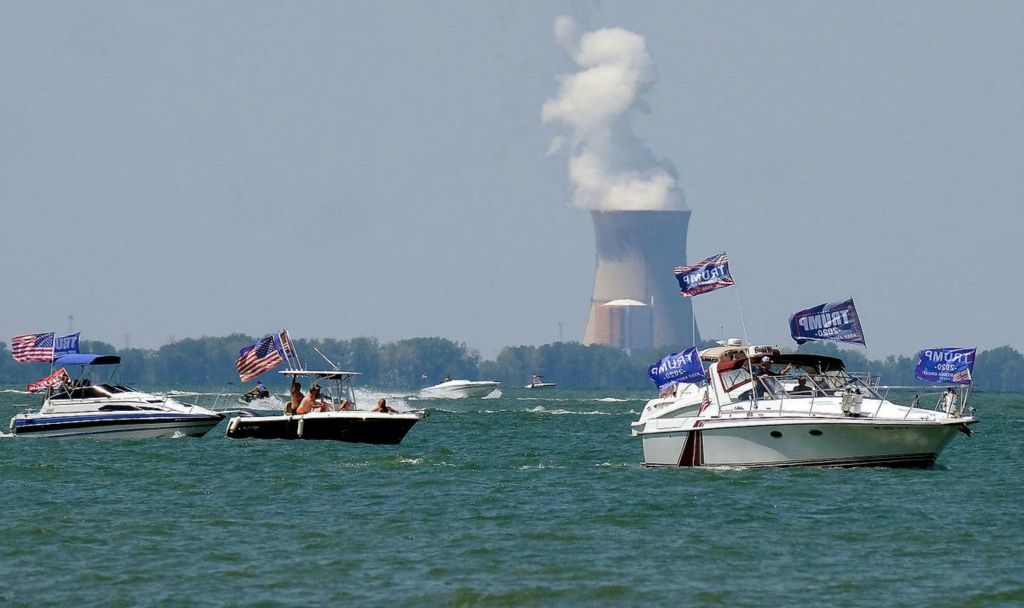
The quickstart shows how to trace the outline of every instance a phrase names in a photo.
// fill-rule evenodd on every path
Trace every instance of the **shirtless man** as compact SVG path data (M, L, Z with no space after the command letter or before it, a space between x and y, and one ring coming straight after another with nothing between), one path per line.
M386 405L386 401L384 398L378 399L377 406L371 411L381 413L397 413L396 410Z
M320 395L320 389L319 385L314 383L307 394L302 400L296 412L301 415L316 411L328 411L329 405L319 399Z
M305 397L301 391L301 384L293 379L290 389L290 401L285 406L285 415L295 414Z

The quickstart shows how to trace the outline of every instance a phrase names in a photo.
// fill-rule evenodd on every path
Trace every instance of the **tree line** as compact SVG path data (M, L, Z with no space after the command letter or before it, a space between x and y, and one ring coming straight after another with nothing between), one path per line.
M333 369L316 350L340 369L360 372L359 385L403 389L409 389L439 382L444 377L497 380L507 387L518 387L527 383L532 375L540 374L564 388L635 389L652 387L646 368L673 349L626 352L602 345L583 345L577 342L559 342L537 346L509 346L501 350L493 361L482 361L478 352L465 344L438 337L417 338L381 343L375 338L361 337L346 340L328 339L295 339L295 348L305 368ZM82 341L81 352L121 355L120 380L126 384L195 386L241 384L234 365L241 349L259 338L242 334L182 339L155 349L118 349L104 342ZM842 357L848 370L880 375L886 385L919 385L914 375L916 356L890 356L882 360L869 360L859 351L837 347L834 343L809 343L796 350ZM973 378L981 390L997 392L1024 392L1024 356L1007 345L978 353ZM8 343L0 341L0 383L23 385L49 374L49 363L17 363L12 359ZM269 385L285 385L286 379L274 372L261 377ZM700 348L716 345L708 340Z

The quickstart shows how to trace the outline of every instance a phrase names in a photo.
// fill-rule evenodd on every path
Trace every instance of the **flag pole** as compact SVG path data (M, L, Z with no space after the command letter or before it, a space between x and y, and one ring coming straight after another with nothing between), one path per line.
M734 284L733 286L735 290L741 325L742 326L744 343L749 344L743 311L742 304L740 298L738 287Z
M691 338L692 346L696 347L696 339L695 318L694 303L692 298L690 299L691 317Z

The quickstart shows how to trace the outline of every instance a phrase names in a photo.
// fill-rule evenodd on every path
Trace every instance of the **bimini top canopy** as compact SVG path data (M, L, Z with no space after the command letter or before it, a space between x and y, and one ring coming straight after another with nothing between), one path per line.
M784 353L770 356L773 364L786 365L791 364L798 367L812 368L816 371L823 373L831 371L840 371L844 369L844 364L842 360L831 356L803 353ZM729 360L719 362L718 367L719 372L748 366L748 358ZM760 363L760 357L754 356L750 363L756 365Z
M105 355L81 353L82 354L71 354L59 357L54 361L55 365L115 365L121 362L120 357L115 355Z
M301 370L289 369L287 370L279 370L279 374L290 376L306 376L320 378L335 378L340 379L353 377L362 373L356 372L333 370L322 371L306 370Z

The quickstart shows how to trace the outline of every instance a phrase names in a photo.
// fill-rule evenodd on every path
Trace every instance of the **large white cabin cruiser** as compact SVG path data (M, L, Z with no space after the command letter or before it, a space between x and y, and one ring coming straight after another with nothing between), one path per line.
M458 379L456 380L447 380L439 384L424 388L419 391L419 398L444 399L477 398L486 397L499 388L501 383L496 381L473 381Z
M937 393L933 407L922 407L918 397L910 407L889 402L874 384L847 373L840 358L811 354L784 354L772 347L731 345L704 350L700 359L709 363L706 382L678 385L667 395L648 401L638 421L632 423L632 434L641 438L646 466L790 466L797 465L929 467L949 441L960 432L970 435L969 425L977 423L973 409L965 407L971 386L945 388ZM774 375L760 375L755 371L766 355Z
M18 414L11 419L10 428L17 437L63 437L78 436L137 439L178 436L190 436L201 437L221 421L224 415L196 405L188 405L171 398L142 392L114 382L93 384L85 366L118 365L121 357L111 355L73 354L56 359L55 367L78 365L82 367L81 377L46 389L42 407L37 411Z
M351 380L360 373L336 370L318 371L290 369L278 373L290 376L293 382L303 378L308 388L315 382L320 386L324 411L312 411L306 414L254 415L241 415L233 418L228 422L227 438L334 440L355 443L382 444L399 444L409 431L423 416L422 412L408 411L397 411L377 412L365 409L358 409Z

